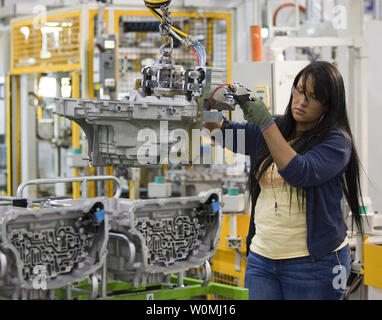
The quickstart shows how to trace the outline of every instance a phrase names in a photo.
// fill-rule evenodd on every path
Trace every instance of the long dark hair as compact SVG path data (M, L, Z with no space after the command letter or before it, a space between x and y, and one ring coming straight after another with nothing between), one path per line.
M362 218L359 211L362 198L360 183L360 165L358 155L353 140L346 109L346 101L344 83L341 74L335 66L327 62L317 61L310 64L298 73L293 84L294 89L302 76L303 91L306 97L306 83L309 76L312 76L314 84L314 93L323 106L327 106L327 110L324 115L316 126L310 130L303 133L291 146L299 154L303 154L319 143L327 138L331 130L336 129L340 129L350 138L352 151L349 163L341 181L343 192L350 207L352 214L352 230L355 221L356 226L363 236L363 231ZM260 146L255 158L251 166L248 183L248 187L252 200L252 211L256 204L255 200L260 192L260 187L258 182L263 174L273 162L269 149L264 140ZM291 107L292 106L293 94L291 94L287 108L283 116L276 116L276 122L284 138L288 141L294 138L296 126L296 122L293 117ZM304 188L297 188L297 198L305 198L306 192Z

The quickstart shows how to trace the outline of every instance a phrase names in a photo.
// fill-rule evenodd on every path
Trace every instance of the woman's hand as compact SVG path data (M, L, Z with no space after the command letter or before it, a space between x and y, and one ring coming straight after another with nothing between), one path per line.
M243 111L244 117L246 121L255 123L261 130L262 132L270 126L274 121L272 116L263 102L259 99L254 98L253 100L249 100L240 106Z
M278 125L271 125L274 124L274 120L268 109L263 102L259 99L254 98L249 95L249 90L245 88L240 84L235 84L230 86L230 91L232 91L232 96L242 109L246 121L255 123L261 130L268 146L273 159L279 170L280 170L286 167L296 154L294 150L284 138L277 126Z
M271 125L274 121L268 109L262 101L262 100L252 97L250 97L251 92L241 84L235 83L228 87L231 92L232 92L232 96L235 100L240 106L243 111L244 119L248 121L254 123L263 131Z
M244 117L246 121L255 123L262 131L266 129L274 121L268 109L263 102L259 99L251 97L251 91L239 83L235 83L230 85L219 88L214 93L211 104L211 108L224 109L219 106L226 105L228 100L239 105L243 111Z

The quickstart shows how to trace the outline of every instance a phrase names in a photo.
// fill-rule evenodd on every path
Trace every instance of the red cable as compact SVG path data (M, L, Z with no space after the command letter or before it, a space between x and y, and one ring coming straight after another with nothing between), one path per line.
M197 65L200 66L200 62L199 57L196 51L193 47L190 47L190 48L194 53L196 55L197 61Z
M295 3L289 2L290 3L285 3L276 8L276 9L273 16L273 26L276 26L276 21L277 15L281 9L285 8L286 7L295 6ZM306 12L306 8L300 5L299 6L299 10L303 12Z
M209 99L209 105L211 105L212 99L217 90L225 86L229 86L231 84L222 84L220 85L216 88L215 88L211 94L210 98Z

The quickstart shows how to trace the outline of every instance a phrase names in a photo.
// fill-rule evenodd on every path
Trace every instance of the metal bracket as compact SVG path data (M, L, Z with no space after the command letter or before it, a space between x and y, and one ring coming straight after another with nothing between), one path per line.
M86 198L86 182L91 181L100 181L113 180L116 184L116 191L113 197L118 199L120 196L122 191L119 179L113 176L85 176L83 177L60 178L50 179L36 179L27 181L19 185L17 189L16 196L18 198L22 198L23 191L25 187L29 185L52 184L60 183L81 182L82 184L82 196Z
M126 242L129 249L130 255L129 260L127 264L130 266L132 266L135 260L136 254L136 249L134 243L130 241L128 237L126 235L119 233L109 232L109 237L114 237L122 240Z
M239 237L226 237L228 244L228 248L233 249L241 249L242 247L242 239Z
M0 279L5 275L7 268L7 259L5 255L0 251Z
M209 283L210 282L212 273L210 264L207 259L204 264L205 268L205 278L202 284L200 285L203 287L207 286Z

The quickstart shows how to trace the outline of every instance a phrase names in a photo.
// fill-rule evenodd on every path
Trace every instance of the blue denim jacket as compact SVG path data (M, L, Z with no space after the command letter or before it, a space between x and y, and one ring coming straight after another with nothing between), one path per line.
M307 233L307 244L308 250L313 260L318 260L335 250L344 240L346 236L347 227L344 220L341 202L343 195L341 184L343 174L346 170L351 154L351 143L341 130L333 130L327 138L302 155L297 154L284 169L277 171L290 186L305 188L307 200L306 211ZM223 144L227 147L224 140L225 130L232 129L234 143L231 149L235 152L240 151L237 145L236 140L238 129L245 129L245 154L249 156L253 163L259 145L263 137L259 128L253 123L248 122L238 123L224 119L222 128L223 134ZM252 210L249 231L247 238L247 253L252 238L255 233L254 216L255 212Z

